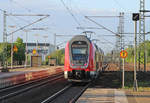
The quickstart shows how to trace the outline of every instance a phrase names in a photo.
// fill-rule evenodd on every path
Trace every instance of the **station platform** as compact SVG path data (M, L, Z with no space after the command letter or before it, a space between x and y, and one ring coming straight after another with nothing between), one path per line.
M44 66L40 67L35 67L25 68L9 69L9 72L0 72L0 88L3 88L13 85L25 82L36 79L51 75L61 73L63 72L63 66L56 66L52 67L48 66Z
M97 88L90 88L86 90L78 100L76 103L149 103L150 101L150 92L136 92L130 91L119 89L113 89Z

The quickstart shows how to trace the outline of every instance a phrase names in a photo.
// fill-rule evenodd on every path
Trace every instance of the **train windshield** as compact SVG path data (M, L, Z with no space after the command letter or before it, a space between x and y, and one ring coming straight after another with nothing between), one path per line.
M80 42L74 42L72 45L72 63L75 65L83 65L87 63L88 57L88 47L87 43L83 41L78 41Z
M87 53L87 48L73 48L72 51L73 54L81 54L86 55Z

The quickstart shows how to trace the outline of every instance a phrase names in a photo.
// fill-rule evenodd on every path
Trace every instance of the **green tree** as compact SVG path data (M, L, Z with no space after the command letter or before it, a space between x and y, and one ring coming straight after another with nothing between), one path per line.
M7 46L7 53L6 51L7 55L7 59L8 63L10 63L10 59L11 51L11 44L8 43ZM1 43L0 46L0 60L2 63L3 59L3 54L4 52L3 47L3 43Z
M131 62L129 63L134 62L134 48L130 47L129 47L126 49L128 53L128 55L126 59L125 58L126 62Z
M133 64L134 60L134 50L133 45L131 48L130 46L127 48L128 56L126 59L126 62L132 62ZM137 55L136 53L137 57L137 61L139 61L138 58L138 51L141 50L140 54L141 56L140 62L143 63L144 63L144 43L140 43L137 47ZM146 51L147 63L150 63L150 41L145 41Z
M2 61L3 55L3 46L1 42L0 47L0 61Z
M16 52L14 52L14 61L16 61L20 64L18 65L22 65L22 61L25 61L25 44L24 44L22 39L18 37L15 43L14 44L18 49L18 51Z

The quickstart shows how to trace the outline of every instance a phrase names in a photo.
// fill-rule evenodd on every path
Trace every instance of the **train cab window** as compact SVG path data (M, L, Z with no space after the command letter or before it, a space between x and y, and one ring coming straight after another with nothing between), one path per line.
M82 55L87 54L87 48L72 48L72 53L75 54L84 54Z
M77 41L79 42L73 42L71 47L72 53L72 60L74 64L83 65L86 63L87 63L88 55L88 46L86 42L82 41Z

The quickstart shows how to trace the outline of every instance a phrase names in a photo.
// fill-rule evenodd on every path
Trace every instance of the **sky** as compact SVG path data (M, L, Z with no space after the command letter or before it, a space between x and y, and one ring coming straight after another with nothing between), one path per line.
M124 28L124 32L134 32L134 27L132 19L132 13L134 12L138 12L139 10L139 6L140 0L0 0L0 9L5 10L6 10L8 14L46 14L50 15L49 17L25 29L38 28L46 28L48 29L42 31L38 30L39 31L32 30L28 31L28 42L47 42L53 44L54 42L54 34L59 35L67 35L65 36L56 36L57 44L64 43L62 46L63 47L65 46L65 42L71 39L73 37L70 35L77 35L81 34L85 30L79 29L76 28L79 27L93 27L100 28L99 26L86 19L85 16L119 16L119 12L125 12ZM109 52L113 49L115 48L115 44L116 38L113 34L105 30L101 29L94 29L90 30L88 29L84 29L87 31L92 31L96 33L91 37L94 39L99 39L98 46L104 50L104 52ZM23 26L33 22L41 17L22 16L22 17L7 16L7 33L10 33L15 30ZM117 17L115 18L92 18L93 20L102 25L108 28L114 32L117 32L117 28L119 24L119 20ZM3 35L3 14L0 10L0 42L2 42ZM14 38L14 42L15 41L17 37L21 37L25 41L26 37L24 31L20 31L13 34ZM128 36L127 34L125 37L125 41L126 45L131 44L133 41L133 35ZM145 0L146 4L146 9L150 9L150 6L147 4L150 4L150 1L146 0ZM146 30L147 32L150 28L147 22ZM9 36L7 41L11 42L11 36ZM15 28L11 28L9 27L15 24ZM45 39L44 36L49 36ZM105 36L107 35L112 35L110 36ZM149 20L146 21L149 22Z

